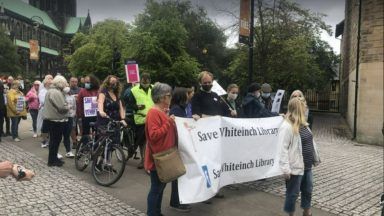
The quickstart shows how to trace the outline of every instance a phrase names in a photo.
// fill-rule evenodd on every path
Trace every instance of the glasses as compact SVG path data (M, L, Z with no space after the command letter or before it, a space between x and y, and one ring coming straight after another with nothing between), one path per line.
M171 98L173 96L171 94L167 94L164 96L167 96Z
M210 81L208 82L204 82L201 84L205 85L209 85L213 83Z

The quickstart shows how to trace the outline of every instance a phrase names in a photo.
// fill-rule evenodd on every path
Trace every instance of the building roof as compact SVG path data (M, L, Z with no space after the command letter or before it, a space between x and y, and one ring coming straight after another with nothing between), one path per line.
M34 16L38 16L42 18L44 25L45 26L54 30L59 31L59 30L53 21L48 15L47 13L24 2L20 0L0 0L0 6L2 2L4 7L4 8L28 19L30 19Z
M87 17L70 17L68 20L65 28L64 31L65 34L74 34L78 32L81 26L83 26L85 22Z
M59 55L58 51L44 47L42 47L41 50L41 52L57 56ZM30 47L29 43L27 42L16 39L16 45L22 47L29 49Z

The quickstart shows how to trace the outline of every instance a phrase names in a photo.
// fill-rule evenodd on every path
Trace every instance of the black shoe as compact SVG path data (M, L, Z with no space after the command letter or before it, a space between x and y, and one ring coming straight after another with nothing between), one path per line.
M213 197L221 199L224 198L224 195L220 193L218 193Z
M201 203L208 204L212 204L212 202L209 198L209 200L204 201Z
M7 136L11 136L11 134L12 133L8 132L4 135Z
M143 163L144 162L140 162L137 167L137 169L143 169L144 168Z
M180 204L177 206L169 206L179 212L190 212L191 210L191 206L189 205L184 204Z
M51 163L48 163L48 165L49 167L54 166L60 167L63 166L64 162L65 161L59 161L61 160Z

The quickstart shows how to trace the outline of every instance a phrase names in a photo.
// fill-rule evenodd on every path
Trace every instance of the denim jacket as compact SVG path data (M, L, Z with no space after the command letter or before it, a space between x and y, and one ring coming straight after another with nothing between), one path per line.
M279 131L278 140L280 148L279 154L280 158L279 165L284 174L300 175L304 175L304 162L302 152L302 146L301 139L299 134L295 134L294 135L292 125L285 119L280 127ZM318 151L317 146L313 139L314 155L314 166L317 166L321 162Z

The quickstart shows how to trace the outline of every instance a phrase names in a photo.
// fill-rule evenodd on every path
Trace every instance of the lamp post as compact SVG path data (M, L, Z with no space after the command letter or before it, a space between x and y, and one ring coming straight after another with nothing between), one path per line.
M42 80L42 75L41 58L41 52L42 48L41 37L41 26L45 24L44 23L43 19L39 16L32 16L31 19L33 22L35 28L37 32L38 29L39 31L38 41L39 45L39 54L38 63L39 75L39 79Z

